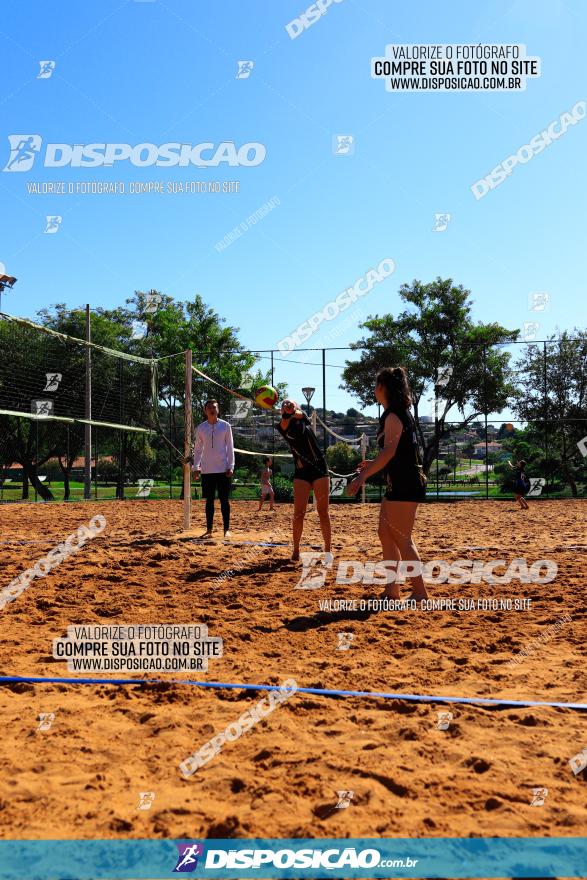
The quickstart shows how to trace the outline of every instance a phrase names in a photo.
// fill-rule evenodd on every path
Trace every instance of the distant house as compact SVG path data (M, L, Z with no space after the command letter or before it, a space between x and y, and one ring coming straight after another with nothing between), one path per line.
M473 457L481 459L485 457L486 449L488 454L497 453L501 451L502 447L502 443L495 441L490 441L486 444L481 442L474 445L474 452Z
M475 432L463 431L454 432L450 438L458 443L466 443L478 441L478 436Z

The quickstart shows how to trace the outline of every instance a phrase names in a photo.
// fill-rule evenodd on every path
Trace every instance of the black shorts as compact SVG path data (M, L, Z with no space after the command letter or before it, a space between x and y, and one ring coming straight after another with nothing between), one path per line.
M203 499L214 499L217 490L219 500L228 500L231 486L231 478L224 473L211 473L207 474L201 474L202 492Z
M318 467L313 465L308 465L294 471L294 480L299 479L309 483L312 485L314 481L328 476L328 472L327 469Z
M387 488L385 494L385 500L392 501L401 501L421 503L425 501L426 493L426 484L422 482L421 478L418 474L414 474L414 478L398 477L388 480Z

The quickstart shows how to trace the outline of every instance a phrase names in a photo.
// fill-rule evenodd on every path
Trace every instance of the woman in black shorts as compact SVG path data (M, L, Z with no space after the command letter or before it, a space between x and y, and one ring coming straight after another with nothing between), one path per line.
M412 538L412 532L418 504L425 500L426 480L421 463L414 419L409 409L412 403L411 393L406 373L402 367L380 369L376 379L375 398L385 408L380 418L377 438L380 451L376 459L359 464L360 473L347 487L348 494L354 495L368 478L382 470L387 488L381 505L379 523L379 537L382 545L384 560L420 561L418 550ZM412 576L413 598L419 600L428 597L422 574ZM386 587L385 596L396 599L400 598L398 583L393 582Z
M295 468L293 484L294 488L293 547L292 560L299 560L299 548L310 492L313 488L326 552L331 553L331 525L329 511L329 480L327 463L320 449L309 419L298 406L295 401L285 400L281 408L282 417L277 429L287 442L293 455Z

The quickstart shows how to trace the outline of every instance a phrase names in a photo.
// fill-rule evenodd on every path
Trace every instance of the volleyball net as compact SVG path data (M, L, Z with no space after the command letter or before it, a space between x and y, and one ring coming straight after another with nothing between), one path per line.
M186 461L193 446L197 424L205 418L204 405L208 398L218 399L221 414L232 426L236 451L235 488L253 490L265 458L271 458L274 472L291 479L294 464L288 446L276 429L280 413L260 407L255 401L255 386L250 379L240 388L232 388L209 373L195 352L192 363L187 364L187 351L152 359L52 329L22 318L0 313L0 501L33 500L75 500L84 497L84 478L87 448L86 426L91 426L90 457L92 498L183 498L187 484ZM353 465L366 453L366 435L343 436L307 406L319 442L324 450L332 443L343 443L354 451ZM339 480L341 491L354 471L331 468L331 476Z
M91 472L94 497L125 497L126 487L144 488L161 478L163 467L168 472L172 457L182 458L169 432L181 443L184 422L179 417L185 401L177 397L173 378L179 371L168 366L167 361L147 358L78 338L21 318L0 314L0 500L28 500L32 489L35 498L65 500L82 497L85 460L86 426L91 428ZM181 362L182 354L174 359Z

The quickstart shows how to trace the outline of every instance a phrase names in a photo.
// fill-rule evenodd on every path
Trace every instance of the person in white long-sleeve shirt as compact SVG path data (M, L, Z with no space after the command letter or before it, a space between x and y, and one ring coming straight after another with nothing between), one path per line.
M193 459L193 468L195 479L202 481L202 494L206 501L206 531L203 537L211 537L213 528L215 494L218 493L223 521L225 539L230 537L230 510L229 493L235 462L233 438L230 424L219 418L219 405L215 399L208 399L203 407L207 419L197 427Z

